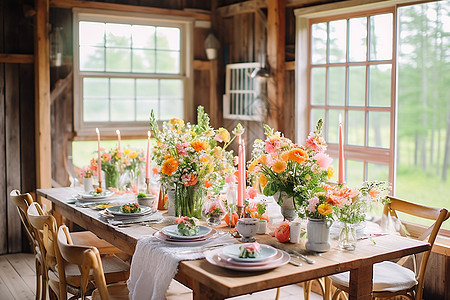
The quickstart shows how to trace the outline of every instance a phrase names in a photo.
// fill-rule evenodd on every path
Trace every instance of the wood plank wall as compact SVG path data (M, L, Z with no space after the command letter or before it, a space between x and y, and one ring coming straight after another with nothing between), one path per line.
M11 63L7 62L0 64L0 207L7 208L0 210L0 254L19 252L27 248L27 241L23 239L21 223L14 205L9 202L9 194L12 189L18 189L31 192L35 190L35 171L34 122L34 74L32 61L25 63ZM32 19L28 19L23 16L23 5L31 5L33 1L0 1L0 54L33 54L33 34Z

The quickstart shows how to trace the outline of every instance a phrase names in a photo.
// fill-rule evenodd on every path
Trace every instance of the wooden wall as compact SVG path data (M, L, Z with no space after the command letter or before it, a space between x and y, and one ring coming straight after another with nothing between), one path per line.
M9 200L10 190L17 189L30 192L34 191L36 178L35 174L34 117L34 72L32 60L27 57L14 59L4 55L0 60L0 208L0 254L18 252L27 247L27 241L22 239L22 227L15 207ZM0 54L33 54L33 19L24 17L23 7L33 1L11 1L1 0L0 5ZM26 63L19 63L26 60Z

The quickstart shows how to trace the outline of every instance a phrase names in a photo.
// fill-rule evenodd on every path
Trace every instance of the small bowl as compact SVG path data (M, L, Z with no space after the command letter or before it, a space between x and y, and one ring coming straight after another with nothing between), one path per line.
M156 198L156 196L152 194L147 194L147 196L145 197L141 197L137 198L138 204L144 206L153 207L154 202Z

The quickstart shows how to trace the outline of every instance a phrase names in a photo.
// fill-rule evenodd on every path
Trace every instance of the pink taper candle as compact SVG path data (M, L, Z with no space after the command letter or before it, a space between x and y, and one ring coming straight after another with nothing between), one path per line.
M148 141L147 145L146 162L146 170L145 168L146 173L145 178L150 178L150 137L151 135L149 130L148 132Z
M243 206L244 202L245 186L245 158L243 141L241 137L239 135L238 161L238 189L237 206Z
M121 140L120 129L119 131L117 128L116 133L118 137L118 152L122 151L121 150Z
M339 115L339 133L338 131L339 137L338 135L339 142L339 146L338 144L339 150L339 168L338 173L339 171L338 178L338 183L344 183L344 148L343 141L342 124L341 115Z
M98 162L97 166L98 180L100 184L102 182L101 171L101 157L100 140L100 133L98 128L96 128L97 137L98 141Z

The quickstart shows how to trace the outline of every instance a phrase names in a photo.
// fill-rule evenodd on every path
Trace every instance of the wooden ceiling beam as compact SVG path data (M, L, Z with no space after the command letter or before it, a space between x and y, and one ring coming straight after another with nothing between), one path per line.
M8 54L0 53L0 63L19 63L30 64L34 62L34 55L22 54Z
M206 14L188 11L172 9L168 9L151 7L134 5L129 5L110 3L90 1L76 0L50 0L50 7L71 9L74 8L84 8L93 9L110 10L124 12L130 12L151 14L184 17L189 18L193 18L197 20L201 20L210 21L212 17L208 14Z
M249 0L251 1L246 1L221 7L217 8L217 14L222 17L229 17L240 14L247 13L255 13L258 9L263 8L267 8L267 0Z

